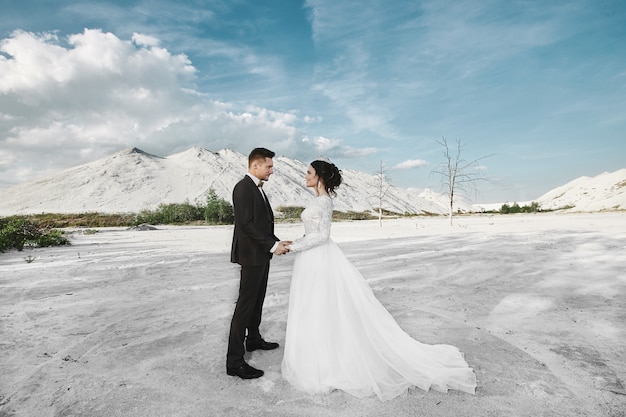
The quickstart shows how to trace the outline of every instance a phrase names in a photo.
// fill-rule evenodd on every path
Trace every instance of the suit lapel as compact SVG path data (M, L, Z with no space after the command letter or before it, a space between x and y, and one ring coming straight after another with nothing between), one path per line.
M270 217L273 221L273 211L270 204L266 194L265 193L261 187L260 191L259 188L252 178L250 176L246 175L246 177L253 186L254 191L258 196L258 198L260 198Z
M262 197L264 200L265 205L271 218L273 218L273 212L267 196L262 188L261 189Z

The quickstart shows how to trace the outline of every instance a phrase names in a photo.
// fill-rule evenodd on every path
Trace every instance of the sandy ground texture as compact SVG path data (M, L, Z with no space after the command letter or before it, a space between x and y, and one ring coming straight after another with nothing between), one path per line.
M160 227L156 230L99 229L95 234L72 230L72 246L0 253L0 416L390 416L626 416L626 213L598 213L460 217L450 227L444 217L386 220L380 229L376 221L334 223L332 236L367 279L379 299L408 333L422 342L453 344L461 349L478 376L477 395L415 390L386 403L373 398L357 399L338 390L321 396L298 392L280 377L282 347L274 351L249 353L246 360L267 372L262 379L247 381L225 375L226 338L238 286L238 267L228 262L231 227ZM267 340L284 342L292 256L286 255L273 260L262 329ZM302 224L279 224L277 234L284 239L302 234Z

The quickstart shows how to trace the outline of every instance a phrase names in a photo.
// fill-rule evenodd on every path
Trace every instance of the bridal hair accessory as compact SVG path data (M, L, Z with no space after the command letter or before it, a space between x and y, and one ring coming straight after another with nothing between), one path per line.
M329 164L334 165L329 158L325 157L321 156L323 157L319 157L315 160L325 162Z
M337 168L333 162L328 158L323 156L316 158L316 161L319 161L324 162L332 166L331 173L329 179L331 179L335 177L335 172L333 171L337 170Z

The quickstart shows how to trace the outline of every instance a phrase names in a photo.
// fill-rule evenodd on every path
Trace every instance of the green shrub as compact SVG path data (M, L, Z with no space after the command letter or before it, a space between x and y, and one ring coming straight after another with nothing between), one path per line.
M139 213L135 218L134 225L145 224L181 224L204 220L203 208L199 206L195 206L188 203L174 203L170 204L162 204L154 211L145 210Z
M41 246L47 246L64 245L69 244L69 240L63 236L61 231L43 228L24 217L13 216L6 218L0 218L0 252L14 248L21 252L26 245Z
M534 213L540 211L540 208L539 203L535 202L532 202L530 206L525 206L522 208L526 211L524 212L530 212Z
M234 221L234 213L232 205L223 199L219 198L212 188L207 195L207 206L195 205L188 203L161 204L155 211L147 210L143 210L134 217L133 225L148 224L182 224L203 221L213 224L232 224Z
M143 224L160 224L162 220L157 212L148 210L143 210L136 215L133 221L133 225L135 226Z
M51 230L44 233L35 240L36 245L40 247L44 247L65 245L69 245L70 243L68 239L64 236L62 231L58 230Z
M511 207L507 204L503 204L500 210L500 214L505 214L528 213L535 213L541 211L539 204L536 202L532 202L531 204L520 207L518 203L514 203Z
M232 205L224 199L218 197L213 188L211 188L207 196L207 204L204 210L204 218L207 223L218 224L230 224L234 223L234 211Z
M192 205L188 203L177 204L179 203L172 203L174 204L160 205L159 210L162 216L162 223L171 224L181 224L201 220L203 220L202 207Z

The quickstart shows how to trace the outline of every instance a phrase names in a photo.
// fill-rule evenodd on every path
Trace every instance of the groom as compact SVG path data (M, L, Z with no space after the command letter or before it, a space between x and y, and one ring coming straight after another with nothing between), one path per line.
M235 219L231 256L231 262L241 264L241 273L239 293L231 323L228 345L226 369L228 375L237 376L243 379L251 379L263 376L264 372L247 364L244 359L245 351L264 350L271 350L279 347L278 343L268 342L262 339L259 328L268 279L270 260L273 254L280 255L287 253L289 242L279 240L274 233L274 221L272 209L262 188L263 182L268 180L273 171L273 158L276 153L264 148L256 148L249 154L247 175L236 184L232 194Z

